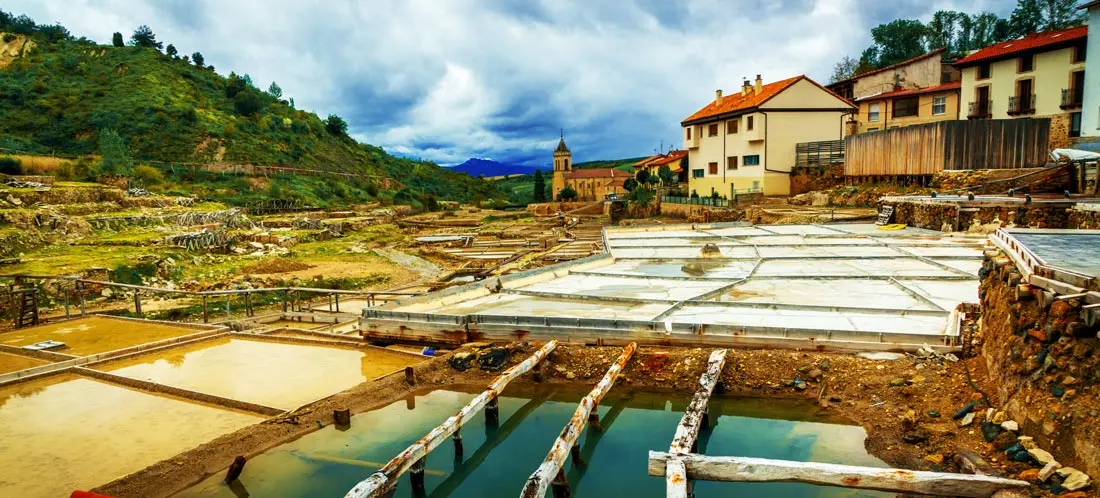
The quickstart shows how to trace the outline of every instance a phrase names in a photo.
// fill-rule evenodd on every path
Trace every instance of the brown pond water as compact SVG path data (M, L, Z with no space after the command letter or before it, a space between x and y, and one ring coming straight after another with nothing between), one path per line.
M197 333L200 330L157 323L116 319L98 316L89 316L82 318L28 328L0 334L0 343L15 346L24 346L47 340L53 340L66 343L66 347L50 350L72 355L83 356L117 350L150 342Z
M365 350L265 342L234 338L221 338L104 365L97 368L115 374L278 408L289 409L344 390L370 379L386 374L420 361L415 357L373 349Z
M63 374L0 388L0 470L0 497L66 497L75 489L89 489L167 458L221 435L260 421L261 417L129 389L70 374Z
M13 372L49 363L48 361L6 353L0 353L0 374Z

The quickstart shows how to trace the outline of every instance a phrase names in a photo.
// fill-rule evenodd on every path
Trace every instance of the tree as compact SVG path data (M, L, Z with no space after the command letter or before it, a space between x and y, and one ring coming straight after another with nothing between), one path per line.
M1077 0L1043 0L1044 7L1045 21L1044 30L1059 30L1082 24L1085 18L1085 11L1076 7Z
M545 192L545 182L541 170L536 170L534 177L534 190L533 201L537 203L544 202L546 201Z
M247 88L243 80L232 71L227 78L226 96L230 98L235 98L236 96Z
M639 184L646 184L650 176L649 171L643 168L636 172L635 178Z
M166 47L165 51L166 55L171 56L169 57L175 58L178 52L177 51L176 47L173 46L175 45L170 44Z
M126 175L130 174L133 168L133 161L128 147L125 141L118 133L111 129L103 129L100 134L99 141L99 148L101 156L100 173L108 175Z
M347 128L347 123L341 118L334 114L328 116L325 122L326 130L330 133L337 136L342 136L346 134Z
M1044 22L1044 13L1041 4L1041 0L1018 0L1017 5L1011 14L1008 22L1012 37L1021 37L1039 31Z
M238 93L234 96L234 106L237 113L243 116L251 116L256 114L262 109L263 104L260 98L255 91L249 89Z
M639 182L634 178L628 178L624 181L623 188L629 192L634 190L639 187Z
M269 87L267 93L276 99L281 98L282 94L281 88L273 81Z
M879 66L879 50L877 46L872 45L863 51L861 54L856 72L858 74L866 72L875 69Z
M560 201L566 201L573 200L577 198L577 193L571 186L566 186L559 192L558 196Z
M927 32L926 36L927 48L932 49L946 48L949 53L955 46L956 40L957 21L961 13L954 11L941 10L934 13L932 19L926 26Z
M197 67L202 68L205 62L204 58L200 52L194 52L191 57L191 59Z
M882 67L891 65L920 55L925 52L924 37L926 30L924 26L920 21L912 19L898 19L886 24L882 24L872 29L872 37L878 49L878 65Z
M673 183L674 177L670 167L667 165L661 165L658 170L658 176L663 183L667 185Z
M955 53L964 53L973 49L973 20L970 15L961 14L957 21L958 22L959 30L958 38L956 42Z
M994 33L998 18L995 14L988 12L984 12L980 14L971 16L972 20L971 49L979 49L997 42L994 36Z
M142 47L153 48L159 51L164 45L160 42L156 41L155 35L149 26L145 25L141 25L134 32L130 40L131 44L135 46Z
M833 72L831 79L831 83L835 83L850 78L856 74L859 67L859 61L847 55L834 65Z
M119 32L114 32L112 36L112 45L115 47L123 47L124 45L123 35Z

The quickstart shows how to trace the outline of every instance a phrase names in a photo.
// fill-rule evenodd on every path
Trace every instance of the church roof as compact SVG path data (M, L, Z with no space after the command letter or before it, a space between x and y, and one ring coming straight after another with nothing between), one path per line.
M571 171L566 174L566 177L571 179L594 178L620 178L633 177L630 173L610 168L588 168L586 169L576 169Z
M564 138L561 138L557 147L555 150L556 154L558 152L570 152L569 148L565 145Z

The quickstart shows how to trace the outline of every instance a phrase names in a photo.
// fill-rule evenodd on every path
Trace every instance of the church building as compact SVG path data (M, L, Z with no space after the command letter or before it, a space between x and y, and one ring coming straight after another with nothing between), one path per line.
M556 201L560 199L560 194L567 186L577 194L575 201L603 201L613 194L621 199L627 192L623 186L626 180L633 177L630 173L610 168L596 168L574 169L571 152L565 143L563 136L553 154L552 198Z

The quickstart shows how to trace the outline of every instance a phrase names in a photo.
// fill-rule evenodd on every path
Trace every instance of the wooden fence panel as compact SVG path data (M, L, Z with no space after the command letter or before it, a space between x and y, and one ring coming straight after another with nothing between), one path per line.
M1013 119L1009 120L985 120L945 121L853 135L846 138L845 176L900 176L931 175L944 170L1002 169L1042 167L1046 163L1050 128L1050 119Z

